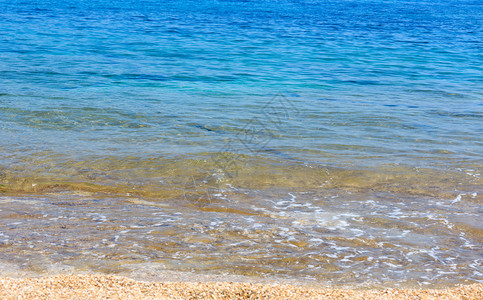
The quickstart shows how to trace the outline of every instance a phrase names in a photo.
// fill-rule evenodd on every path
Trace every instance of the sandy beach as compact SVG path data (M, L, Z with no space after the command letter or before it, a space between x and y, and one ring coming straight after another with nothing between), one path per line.
M288 285L223 282L146 282L133 280L125 277L106 275L56 275L38 278L0 278L0 299L7 299L483 299L483 284L476 284L456 287L448 289L395 289L373 290L327 289L311 289Z

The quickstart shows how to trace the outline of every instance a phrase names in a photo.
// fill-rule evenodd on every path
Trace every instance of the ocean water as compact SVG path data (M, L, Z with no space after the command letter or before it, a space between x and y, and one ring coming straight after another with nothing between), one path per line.
M462 0L418 1L375 0L331 1L86 1L0 1L0 275L76 272L102 272L149 278L168 272L246 277L255 280L272 278L323 285L375 286L434 286L483 281L482 161L483 145L483 4L479 1Z

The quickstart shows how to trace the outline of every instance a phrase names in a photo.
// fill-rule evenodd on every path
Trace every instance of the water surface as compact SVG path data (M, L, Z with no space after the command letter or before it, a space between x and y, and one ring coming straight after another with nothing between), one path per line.
M482 281L483 244L482 199L483 108L482 5L477 1L302 1L73 1L25 1L0 1L0 263L0 272L98 272L137 275L168 271L306 280L321 285L434 286Z

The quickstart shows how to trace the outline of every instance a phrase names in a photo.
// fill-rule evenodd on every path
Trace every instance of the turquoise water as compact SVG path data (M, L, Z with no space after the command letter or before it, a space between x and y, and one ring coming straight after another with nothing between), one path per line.
M12 262L23 271L51 272L54 265L97 272L135 272L118 266L146 264L153 269L306 279L325 284L423 285L482 281L482 230L481 213L483 133L483 107L482 4L477 1L281 1L44 1L0 1L0 187L3 241L0 262ZM87 227L85 231L62 231L56 222L68 214L67 228ZM31 265L30 255L42 256L45 262ZM101 220L80 217L87 214L103 214ZM111 238L116 240L109 249L99 246ZM116 259L104 253L112 248L119 252ZM31 233L38 229L46 235L42 239ZM138 226L134 235L122 227Z

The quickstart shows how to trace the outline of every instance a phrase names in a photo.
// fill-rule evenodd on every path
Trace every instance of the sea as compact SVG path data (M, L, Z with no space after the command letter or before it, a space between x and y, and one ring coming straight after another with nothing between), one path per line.
M70 273L116 274L153 280L165 273L195 280L201 276L275 282L295 282L320 286L379 287L434 287L483 282L483 27L483 2L475 0L160 0L62 0L0 0L0 276L33 276Z

